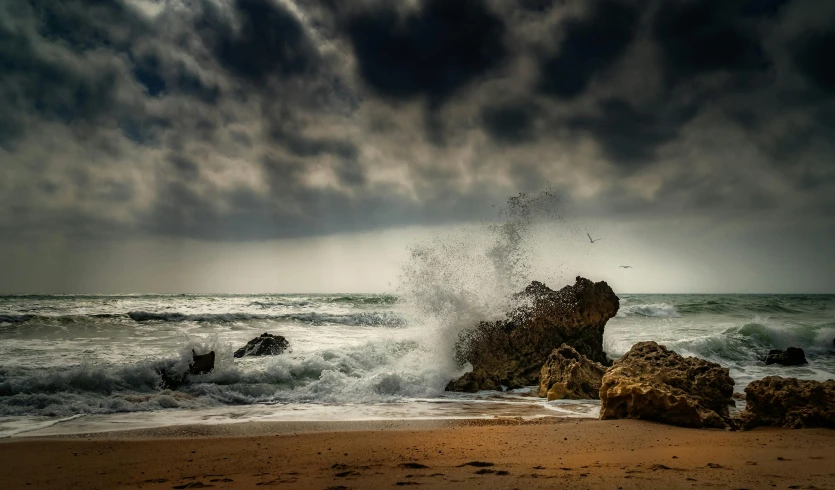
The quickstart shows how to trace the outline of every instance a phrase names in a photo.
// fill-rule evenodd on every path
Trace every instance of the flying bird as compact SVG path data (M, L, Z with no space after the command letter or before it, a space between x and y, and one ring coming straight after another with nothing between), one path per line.
M587 235L591 243L595 243L597 241L602 240L602 238L593 239L588 232Z
M618 267L626 269L632 268L632 266L626 265L622 265Z

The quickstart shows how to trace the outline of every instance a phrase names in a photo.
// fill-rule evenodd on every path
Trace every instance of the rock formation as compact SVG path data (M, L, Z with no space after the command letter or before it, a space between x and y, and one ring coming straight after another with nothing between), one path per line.
M570 399L598 399L603 375L607 368L601 364L591 361L567 344L564 344L558 348L553 350L541 370L538 396L547 397L548 401L565 398Z
M552 350L566 343L591 361L608 364L608 360L602 346L604 328L607 321L616 314L619 306L619 299L605 282L594 282L577 276L575 284L554 292L542 283L534 281L515 297L521 305L509 314L507 319L495 322L481 322L477 327L462 334L455 347L455 359L462 364L469 362L473 367L473 371L449 383L445 389L451 391L468 391L510 389L539 384L541 367Z
M168 361L163 365L156 368L156 372L160 377L160 384L163 389L170 389L174 390L186 382L188 375L199 375L208 373L213 370L215 361L215 352L211 350L208 354L199 355L192 349L192 358L186 371L182 371L177 368L175 361Z
M215 361L215 352L213 351L203 355L197 355L193 349L192 351L192 360L189 366L189 374L194 375L199 375L208 373L213 370Z
M251 340L243 347L235 351L234 358L240 358L246 356L256 356L277 355L283 353L290 344L283 336L277 335L272 335L268 333L263 333L262 335Z
M765 357L764 361L767 365L776 364L787 366L804 365L808 363L805 357L805 354L802 348L789 347L785 351L781 350L770 350L769 354Z
M748 429L758 426L772 426L792 428L823 427L835 429L835 379L822 382L770 376L760 380L751 382L745 389L746 397L746 408L739 417L740 426Z
M724 428L732 425L728 407L734 404L732 400L734 382L727 369L715 363L692 357L684 357L651 341L636 344L604 374L600 391L601 405L600 419L631 418L656 421L686 427L709 427Z

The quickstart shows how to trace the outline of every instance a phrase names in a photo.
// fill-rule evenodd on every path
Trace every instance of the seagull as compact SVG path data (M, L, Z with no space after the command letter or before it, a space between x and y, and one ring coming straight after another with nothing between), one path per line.
M632 266L626 265L622 265L618 267L626 269L632 268Z
M588 232L587 235L591 243L595 243L597 241L602 240L602 238L593 239Z

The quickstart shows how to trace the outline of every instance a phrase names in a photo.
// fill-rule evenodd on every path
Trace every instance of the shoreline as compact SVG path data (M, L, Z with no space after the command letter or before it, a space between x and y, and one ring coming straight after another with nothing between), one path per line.
M19 437L0 441L0 459L9 470L4 478L3 488L246 488L279 485L283 488L386 488L419 484L423 488L555 488L690 488L705 485L731 488L835 488L834 453L835 431L824 429L800 430L761 428L745 432L689 429L635 420L555 419L504 419L480 420L327 422L297 423L268 422L174 427L56 437Z
M28 441L99 440L116 440L120 441L234 438L238 437L266 437L293 434L356 432L371 431L437 430L470 427L544 425L558 424L565 420L596 421L592 418L575 418L555 416L535 417L451 418L422 418L394 420L390 419L370 420L302 421L251 421L202 424L188 424L135 428L123 430L103 430L88 432L59 433L40 435L35 430L33 435L15 435L0 440L0 445L11 442Z

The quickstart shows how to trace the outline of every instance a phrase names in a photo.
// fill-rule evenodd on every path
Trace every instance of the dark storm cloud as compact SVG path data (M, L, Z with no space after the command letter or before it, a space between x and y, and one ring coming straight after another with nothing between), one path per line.
M0 64L3 74L0 102L4 116L13 120L0 135L0 140L9 143L12 137L22 135L27 114L35 113L49 119L67 123L82 121L94 124L109 115L116 102L118 86L130 77L120 60L102 56L92 49L99 46L122 44L118 36L111 36L103 24L107 17L125 21L128 30L136 28L135 23L127 19L123 10L104 3L91 5L86 15L80 2L35 2L33 3L12 2L6 6L0 28ZM61 25L56 19L65 15L68 26ZM12 21L17 18L22 18L18 25Z
M617 0L596 0L590 3L590 13L579 19L572 18L559 25L558 29L564 37L556 54L543 59L540 69L541 77L538 88L544 94L562 98L573 98L584 92L593 77L609 68L626 50L635 36L640 14L636 3Z
M659 207L719 216L729 207L746 213L783 208L814 216L833 209L835 138L835 7L810 0L535 0L385 1L273 0L105 1L11 0L0 3L0 227L3 236L34 234L110 236L172 235L227 240L296 236L483 218L507 196L551 183L578 202L613 207L622 215L658 212Z
M534 124L538 110L537 106L529 102L519 102L506 104L487 106L482 109L481 116L485 130L494 140L500 143L514 145L526 143L534 139Z
M278 76L283 77L299 75L315 70L319 62L319 54L300 22L286 8L271 0L235 0L233 3L237 25L230 25L220 21L203 32L210 32L213 38L215 55L222 65L233 73L253 83L264 83L268 76Z
M766 69L767 63L754 24L744 16L739 2L723 0L678 1L662 2L652 21L652 36L662 52L663 67L669 82L675 84L679 79L722 70L728 70L739 73L747 70Z
M382 3L378 6L360 11L347 21L346 30L356 55L362 77L367 84L384 96L396 99L409 99L419 96L426 96L431 104L439 104L463 88L502 63L507 54L504 44L505 25L483 0L462 0L451 2L444 0L427 0L419 10L401 14L393 2Z
M654 160L655 149L660 145L674 139L678 134L681 126L692 118L696 111L693 107L681 109L677 114L671 114L664 107L659 107L652 111L640 111L629 102L623 99L611 98L600 101L598 114L591 116L580 116L572 119L569 123L572 128L583 131L596 138L610 159L617 164L633 165L648 164Z
M835 59L835 21L828 31L818 32L811 32L805 37L799 40L795 49L796 63L800 70L807 79L819 89L829 93L835 93L835 63L831 60Z
M518 4L520 8L524 10L533 12L544 13L548 11L552 8L557 5L564 4L563 0L518 0Z

